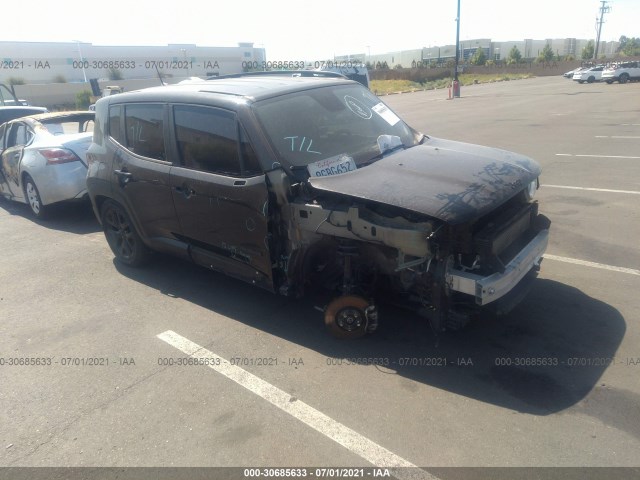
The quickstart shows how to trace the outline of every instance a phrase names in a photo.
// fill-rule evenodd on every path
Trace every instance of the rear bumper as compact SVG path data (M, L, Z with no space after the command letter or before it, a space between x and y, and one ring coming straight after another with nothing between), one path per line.
M484 306L501 298L507 294L533 269L538 268L548 245L549 230L542 230L507 264L503 272L498 272L488 276L480 276L467 271L449 269L446 274L446 282L451 290L474 296L476 305Z

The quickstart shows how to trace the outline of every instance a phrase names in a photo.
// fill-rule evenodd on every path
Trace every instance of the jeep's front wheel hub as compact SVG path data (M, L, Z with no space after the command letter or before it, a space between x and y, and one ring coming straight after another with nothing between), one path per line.
M358 338L363 336L367 333L368 319L366 312L370 305L368 301L361 297L351 295L347 295L336 298L332 301L325 310L325 324L331 334L338 338Z

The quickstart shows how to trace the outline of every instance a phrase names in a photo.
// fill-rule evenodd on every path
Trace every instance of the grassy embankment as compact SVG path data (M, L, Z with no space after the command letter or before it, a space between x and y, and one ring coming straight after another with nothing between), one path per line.
M391 93L438 89L448 87L453 79L448 78L432 81L428 81L424 83L419 83L406 80L374 80L370 81L370 89L375 93L379 95ZM460 74L459 79L461 86L471 85L478 83L490 83L504 81L517 80L527 78L532 78L533 74Z

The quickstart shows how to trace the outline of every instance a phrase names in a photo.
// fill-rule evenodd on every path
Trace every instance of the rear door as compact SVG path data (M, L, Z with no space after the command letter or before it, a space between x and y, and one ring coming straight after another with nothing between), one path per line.
M113 151L112 192L115 198L126 206L143 238L156 249L173 251L179 246L177 240L180 229L173 202L169 180L171 164L167 157L166 133L168 113L168 105L159 103L139 103L141 104L111 105L109 115L109 140L113 145L109 150ZM186 256L186 245L183 249Z
M217 108L192 105L173 105L174 152L177 158L176 164L171 170L170 181L174 203L184 239L191 245L191 255L196 262L269 289L273 288L270 256L268 245L268 196L265 176L238 121L234 112Z

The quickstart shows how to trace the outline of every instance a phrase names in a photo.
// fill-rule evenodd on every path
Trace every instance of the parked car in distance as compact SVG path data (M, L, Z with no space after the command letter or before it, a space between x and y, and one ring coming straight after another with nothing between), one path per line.
M29 106L26 101L18 98L15 93L12 86L11 87L0 83L0 125L11 120L25 116L47 112L46 107Z
M578 73L578 72L590 67L578 67L574 69L563 74L563 77L570 79L572 79L574 74Z
M66 200L81 199L86 196L86 163L85 156L93 135L94 112L67 112L47 113L23 117L0 125L0 194L8 199L28 204L33 215L39 219L46 216L49 205Z
M605 67L601 65L599 66L591 67L577 72L574 74L572 79L576 81L581 84L585 82L590 83L596 82L601 80L602 73Z
M48 111L45 107L21 106L2 106L0 109L0 124L7 122L14 119L37 114L44 113Z
M622 84L635 80L640 80L640 62L636 61L629 62L625 62L613 65L605 69L602 74L602 81L606 81L609 85L615 81L617 81Z
M167 252L285 296L326 293L325 324L334 336L353 338L374 331L378 324L378 302L394 302L428 319L435 331L459 328L483 310L504 314L521 301L536 275L548 242L549 223L533 199L541 170L535 160L503 150L429 137L411 128L366 87L330 72L303 71L235 75L196 83L152 88L103 98L97 101L94 139L88 153L87 185L93 208L118 263L136 267L148 260L151 251Z

